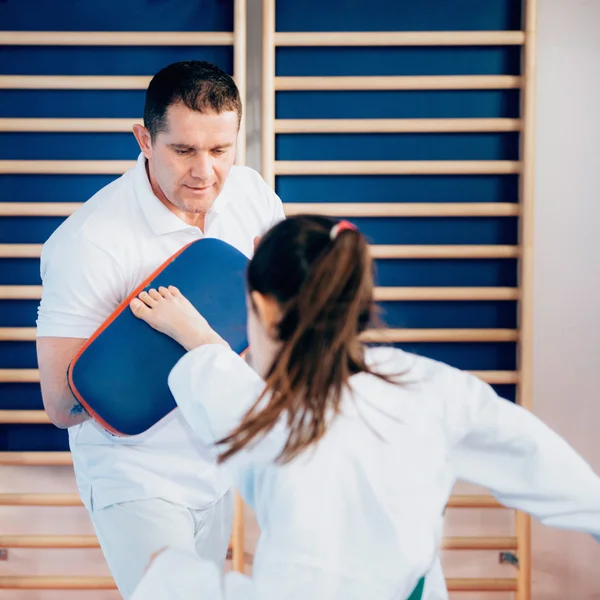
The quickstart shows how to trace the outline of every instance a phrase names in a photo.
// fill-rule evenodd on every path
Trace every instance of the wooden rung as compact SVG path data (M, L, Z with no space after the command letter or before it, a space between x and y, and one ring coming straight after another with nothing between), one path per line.
M96 549L101 547L96 536L90 535L0 535L0 548L53 549ZM237 570L242 572L245 564L252 564L253 558L252 554L234 552L231 542L227 552L227 559L235 559Z
M40 379L38 369L0 369L0 382L7 383L5 382L14 383L39 383Z
M493 174L518 174L521 170L521 163L517 161L411 161L407 160L395 161L350 161L275 161L274 168L275 175L385 175L389 174L402 175L417 175L426 174L430 175ZM0 174L109 174L120 175L135 165L135 161L117 160L0 160Z
M0 578L0 589L54 590L109 590L116 589L116 585L111 577L60 576L50 576L36 575L32 576L24 575L18 576L10 575L2 575Z
M450 592L470 591L479 592L484 592L517 591L517 579L501 578L488 579L484 578L452 578L446 580L447 588Z
M32 327L31 328L21 327L0 327L0 341L35 341L36 337L36 329Z
M496 258L503 259L518 258L520 253L519 246L501 245L370 245L371 256L376 259L491 259ZM42 244L0 244L0 258L39 258L41 254Z
M0 589L56 590L102 590L117 589L112 577L53 576L45 576L41 575L27 576L1 575L0 580ZM446 579L447 589L452 592L459 591L516 591L517 584L515 579L486 579L482 578L474 579L461 578L461 579Z
M403 343L426 342L516 342L518 338L518 331L510 329L385 329L367 332L361 337L365 342L378 343Z
M494 89L517 89L522 86L523 80L520 76L504 75L461 75L457 76L306 76L274 77L274 90L279 91L309 91L326 90L330 91L371 90L450 90L459 89L463 90ZM0 88L2 85L2 80L11 76L0 77ZM14 84L7 87L16 87Z
M368 218L391 217L505 217L518 216L520 212L519 204L511 203L403 203L392 202L388 203L284 203L284 210L287 216L302 214L324 215L332 217L363 217Z
M99 541L95 535L0 535L0 548L16 548L39 549L91 549L100 548ZM231 544L227 552L232 553Z
M516 385L519 383L520 379L519 373L515 371L471 371L471 373L491 385Z
M0 202L0 216L23 217L35 217L39 216L46 217L66 217L70 215L83 205L82 203L48 202Z
M0 258L39 258L41 254L42 244L0 244Z
M52 493L4 493L0 495L0 506L58 506L62 507L83 506L79 495L75 493L54 494Z
M315 46L319 47L332 46L450 46L520 45L524 43L525 35L523 31L419 31L385 32L275 32L274 37L275 46Z
M438 342L451 341L488 341L492 342L517 341L518 337L518 331L509 329L452 329L448 328L440 329L410 329L386 329L369 332L364 336L365 341L374 342L407 342L434 341ZM0 341L36 341L36 328L0 328Z
M0 285L0 299L20 299L18 300L33 299L38 300L41 298L42 286L37 286L33 285L29 286L23 286L19 285L15 286L5 285Z
M136 161L120 160L0 160L0 174L108 174L120 175L129 169L135 166Z
M99 548L98 538L94 535L0 535L0 548L24 548L35 549L50 548L54 549L77 548L81 549L88 548Z
M494 119L474 119L302 119L292 120L279 119L274 121L274 131L281 134L292 133L420 133L485 132L515 132L521 129L521 120L504 118ZM0 118L0 132L131 132L134 124L142 124L142 119L110 118Z
M0 31L0 45L57 46L221 46L234 45L234 34L230 32L174 32L152 31L103 31Z
M284 203L284 210L287 216L302 214L324 215L332 217L362 217L369 218L392 217L505 217L518 216L520 212L519 204L511 203L401 203L392 202L388 203ZM0 212L2 208L0 204Z
M71 453L67 451L65 452L0 452L0 466L72 466L72 460Z
M446 550L517 550L518 546L518 541L516 537L447 537L443 539L442 548ZM0 544L1 546L1 537Z
M448 508L467 508L471 509L506 508L501 504L492 496L478 494L480 495L452 495L447 505Z
M5 132L131 132L134 124L142 124L142 119L110 118L51 118L47 119L39 118L0 118L0 131Z
M518 258L520 254L519 246L501 245L372 245L370 248L371 256L376 259L505 259Z
M492 160L480 161L436 161L432 160L416 161L403 160L397 161L356 161L352 160L336 161L283 161L279 160L274 163L274 175L445 175L518 174L521 170L521 163L517 161L496 161ZM4 161L8 162L19 162L17 161Z
M57 549L71 549L76 548L80 549L99 548L99 543L95 535L0 535L0 548ZM516 550L518 546L516 537L445 537L442 542L442 548L446 550Z
M0 589L58 590L104 590L115 589L116 585L111 577L54 576L37 575L33 576L24 576L2 575L0 579ZM447 589L452 592L461 591L516 591L517 584L515 579L486 579L482 578L474 579L461 578L461 579L446 579Z
M511 217L520 215L520 206L516 203L482 203L478 202L462 203L410 203L391 202L387 203L284 203L284 210L287 216L302 214L327 215L333 217L492 217ZM81 206L81 203L27 202L0 202L0 216L21 216L25 217L44 216L68 216Z
M49 424L51 422L47 414L44 410L0 410L0 424Z
M491 301L515 301L519 299L519 288L497 287L390 287L375 287L374 295L375 301Z
M438 301L449 300L477 301L482 300L503 300L510 301L519 299L519 288L497 287L395 287L390 286L375 288L374 296L376 301L432 300ZM0 286L0 299L41 299L42 286L35 286Z
M60 506L65 507L82 505L79 495L75 493L67 493L63 494L51 493L10 493L6 494L0 494L0 506ZM450 508L506 508L492 496L482 495L457 495L451 497L447 506Z
M474 119L288 119L275 119L274 124L274 133L278 134L321 133L428 133L483 132L510 132L521 131L521 120L504 118L498 119ZM0 119L0 130L2 130L2 121L17 121L17 119Z
M0 79L0 89L61 89L124 90L146 90L151 79L151 76L68 76L62 75L58 76L42 75L2 75Z

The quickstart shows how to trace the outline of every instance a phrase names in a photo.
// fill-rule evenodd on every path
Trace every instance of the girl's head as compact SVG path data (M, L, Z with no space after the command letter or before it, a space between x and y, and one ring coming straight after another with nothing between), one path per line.
M267 377L271 367L283 366L284 350L296 346L301 355L293 356L307 368L313 356L325 355L337 362L348 353L350 360L357 351L362 354L358 336L370 320L373 287L371 261L363 236L352 226L345 222L338 223L328 218L313 216L299 216L283 221L266 234L261 241L249 266L247 274L249 298L248 315L249 340L257 370L263 377ZM323 364L320 358L314 365Z
M351 375L369 370L364 361L364 348L359 337L371 320L373 301L373 285L372 262L365 239L356 229L344 222L338 223L328 218L313 216L298 216L282 221L263 237L248 268L248 332L253 365L266 381L266 392L248 413L238 428L221 442L229 447L221 457L225 460L257 437L269 431L281 417L285 417L290 430L288 440L280 459L289 460L321 437L325 431L327 412L339 410L341 394Z

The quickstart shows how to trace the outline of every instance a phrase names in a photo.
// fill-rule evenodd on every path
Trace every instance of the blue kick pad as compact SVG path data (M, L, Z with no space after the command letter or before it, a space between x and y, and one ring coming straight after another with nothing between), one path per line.
M140 434L151 427L177 407L168 385L168 374L185 352L179 344L135 317L129 307L130 300L144 290L172 285L178 288L202 314L217 333L228 342L234 351L241 354L247 349L246 318L246 278L247 257L230 245L220 240L208 238L196 241L186 246L164 263L123 301L105 322L84 345L68 367L68 379L71 390L91 416L107 430L116 435L125 436Z

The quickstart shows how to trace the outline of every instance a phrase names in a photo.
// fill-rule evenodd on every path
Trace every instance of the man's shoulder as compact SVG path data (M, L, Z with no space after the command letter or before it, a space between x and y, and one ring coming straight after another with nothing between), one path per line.
M130 229L130 223L135 206L135 193L126 173L98 191L73 212L54 232L43 246L50 248L56 245L63 245L70 246L88 242L94 243L98 246L111 245L115 235L121 232L126 234Z
M136 200L136 195L133 177L131 172L127 172L96 192L93 196L86 201L82 207L82 212L89 218L95 218L101 221L110 220L115 221L115 217L123 217L125 213L130 212L132 205L137 207Z

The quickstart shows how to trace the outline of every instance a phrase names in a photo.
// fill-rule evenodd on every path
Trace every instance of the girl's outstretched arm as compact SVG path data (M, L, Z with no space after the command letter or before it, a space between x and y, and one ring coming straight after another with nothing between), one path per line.
M529 513L545 525L590 533L600 542L600 479L586 462L567 442L530 412L497 396L491 387L473 376L462 373L452 394L457 404L456 409L461 411L462 430L452 450L452 464L457 478L486 487L506 506Z

